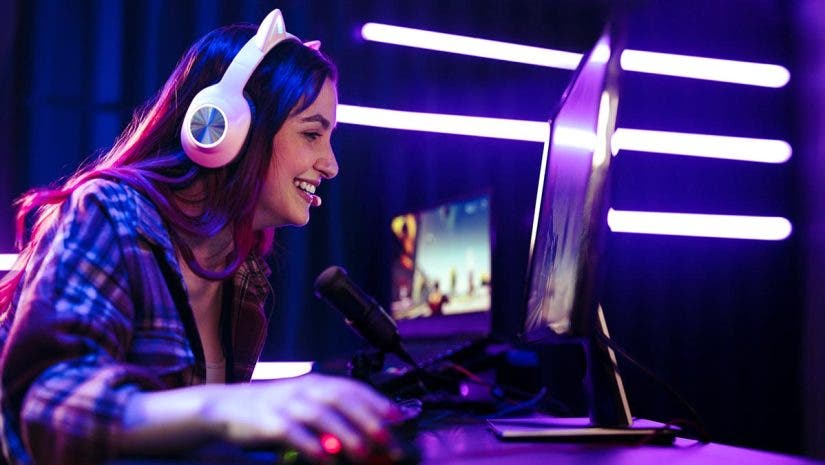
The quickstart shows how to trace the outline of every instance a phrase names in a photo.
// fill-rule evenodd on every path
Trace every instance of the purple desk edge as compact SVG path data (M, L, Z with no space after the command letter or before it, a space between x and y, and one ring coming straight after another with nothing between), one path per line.
M497 439L483 421L477 422L443 425L423 429L418 434L416 442L421 447L422 457L421 465L588 465L739 465L825 465L825 462L803 457L717 444L698 445L693 440L677 439L675 444L670 446L609 444L595 443L503 441ZM275 453L246 453L232 445L213 445L189 457L165 458L126 458L113 461L107 465L271 465L275 460Z
M728 465L732 464L823 465L823 462L808 458L718 444L699 445L690 440L678 439L673 446L600 444L595 443L545 442L526 442L502 441L496 438L484 424L464 424L453 426L444 426L420 432L417 442L421 446L423 456L422 465L438 464L507 465L551 464L566 465L597 465L601 464L620 465L646 465L677 464Z

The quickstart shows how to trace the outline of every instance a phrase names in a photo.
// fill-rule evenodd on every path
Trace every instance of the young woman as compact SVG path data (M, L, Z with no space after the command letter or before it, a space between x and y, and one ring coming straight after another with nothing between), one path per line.
M307 224L311 208L322 204L316 188L339 171L329 140L336 121L336 67L312 44L305 45L285 32L280 14L276 9L257 30L251 26L227 26L205 36L186 53L159 94L135 118L110 151L57 188L31 191L19 201L18 240L22 244L27 216L35 212L36 220L16 266L0 283L0 408L0 441L5 459L14 464L98 463L119 454L184 450L211 440L224 440L244 445L277 444L291 446L313 457L323 457L319 436L330 433L340 439L345 453L356 459L387 438L385 424L396 412L389 401L352 380L314 375L264 383L247 383L263 346L268 318L263 308L269 290L268 269L262 258L270 251L275 227ZM210 160L212 146L238 136L232 109L218 111L191 103L204 88L235 79L249 112L249 132L237 139L238 149L226 159ZM247 63L246 48L254 46L260 56Z

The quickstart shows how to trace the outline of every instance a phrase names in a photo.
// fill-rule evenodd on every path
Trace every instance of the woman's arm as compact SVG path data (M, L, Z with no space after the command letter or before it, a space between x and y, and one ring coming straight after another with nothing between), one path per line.
M134 210L122 188L107 181L76 191L54 231L38 246L0 360L2 420L1 434L14 464L19 461L43 464L96 464L122 453L181 451L215 438L246 445L275 443L292 446L311 456L321 454L317 433L329 433L339 437L346 452L355 457L386 436L382 423L392 412L391 403L363 385L350 380L311 375L295 379L245 385L209 385L172 389L135 356L137 310L153 304L143 293L133 290L134 285L150 278L129 256L135 253L128 212ZM160 339L140 342L149 361L169 354L172 334L162 331ZM159 320L161 329L174 320L163 315L152 315L150 323ZM150 328L155 335L160 329Z
M270 445L292 446L310 457L323 458L325 453L320 444L319 433L331 434L340 439L344 451L354 459L363 458L373 445L381 445L390 438L384 426L397 413L391 403L366 386L351 380L312 374L293 379L243 385L204 385L160 392L135 393L127 404L122 431L118 441L118 448L121 453L134 454L156 453L185 450L217 438L245 446Z
M165 388L157 374L134 363L129 357L134 334L135 299L123 243L135 234L129 219L135 208L123 188L111 182L94 181L77 190L61 209L61 217L36 246L15 308L0 360L3 448L11 463L68 464L94 464L110 458L113 454L112 439L120 428L124 407L134 392Z

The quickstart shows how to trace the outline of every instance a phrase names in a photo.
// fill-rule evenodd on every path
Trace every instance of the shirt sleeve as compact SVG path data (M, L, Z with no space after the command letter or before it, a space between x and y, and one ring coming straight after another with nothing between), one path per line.
M95 464L114 456L114 439L118 434L125 406L131 394L137 391L162 388L161 382L148 371L126 361L133 329L134 301L130 290L126 249L134 235L118 206L117 194L124 192L114 186L110 192L96 188L76 192L63 208L60 221L37 247L29 267L12 326L2 354L2 404L5 426L16 429L20 443L36 464ZM122 194L120 202L128 201Z

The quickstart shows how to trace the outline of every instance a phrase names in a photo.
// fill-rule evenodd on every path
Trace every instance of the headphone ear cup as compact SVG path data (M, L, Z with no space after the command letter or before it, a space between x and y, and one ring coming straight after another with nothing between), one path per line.
M200 91L190 104L184 117L180 135L183 150L194 163L209 168L218 168L231 163L241 152L247 140L252 118L253 106L243 93L243 88L265 55L276 45L286 38L295 38L286 31L281 11L276 8L263 20L256 33L240 50L231 61L219 82Z
M185 153L194 163L209 168L218 168L231 163L239 154L246 140L251 121L250 105L242 92L227 90L219 83L202 90L195 96L186 113L181 130L181 144Z

